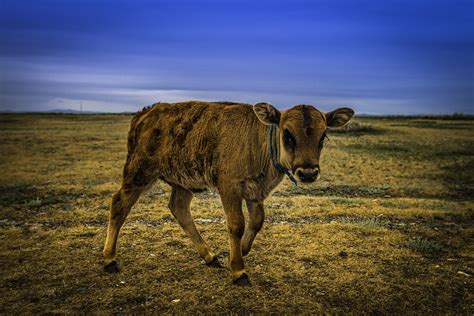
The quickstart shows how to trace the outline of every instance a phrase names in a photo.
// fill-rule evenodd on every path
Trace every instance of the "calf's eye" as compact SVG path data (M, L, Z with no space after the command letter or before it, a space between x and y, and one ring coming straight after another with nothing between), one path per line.
M319 149L323 149L322 148L324 144L325 139L330 139L328 138L326 133L324 133L321 138L319 142Z
M283 135L283 139L285 146L289 147L289 148L293 149L296 147L296 143L295 139L292 134L287 130L289 129L284 129Z

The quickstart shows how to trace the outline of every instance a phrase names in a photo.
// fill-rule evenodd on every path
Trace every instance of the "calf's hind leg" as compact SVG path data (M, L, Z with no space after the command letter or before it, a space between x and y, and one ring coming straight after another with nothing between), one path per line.
M142 187L138 187L132 184L128 185L124 184L118 192L113 197L110 209L109 222L107 232L107 236L103 251L104 261L104 271L112 273L118 272L118 267L116 261L116 249L118 234L131 208L137 201L143 189Z
M208 266L220 267L219 261L215 255L210 249L201 236L196 227L190 212L190 205L193 195L191 192L179 186L173 186L171 196L170 195L169 207L172 213L177 220L179 224L191 239L195 246L199 254L205 261Z

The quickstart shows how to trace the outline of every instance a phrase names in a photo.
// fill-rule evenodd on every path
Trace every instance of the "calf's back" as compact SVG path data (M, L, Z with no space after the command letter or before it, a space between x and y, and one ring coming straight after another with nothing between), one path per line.
M127 166L123 177L128 177L136 185L147 185L152 180L161 179L173 185L178 185L191 191L199 191L209 187L218 187L224 185L239 186L247 198L254 199L264 198L282 180L282 176L272 169L268 155L268 126L262 125L254 113L251 105L226 102L213 103L205 102L185 102L173 104L160 103L143 110L134 117L129 134Z

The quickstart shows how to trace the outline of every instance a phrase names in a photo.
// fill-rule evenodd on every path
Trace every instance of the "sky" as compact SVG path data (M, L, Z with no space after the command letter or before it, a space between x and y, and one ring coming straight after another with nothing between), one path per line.
M176 102L189 100L232 101L248 103L270 102L282 110L298 104L311 104L324 111L343 106L353 107L357 113L382 114L474 113L474 1L452 0L372 0L254 1L212 0L193 1L49 0L1 0L0 5L0 111L46 111L54 109L76 109L110 112L136 111L147 105L159 102Z

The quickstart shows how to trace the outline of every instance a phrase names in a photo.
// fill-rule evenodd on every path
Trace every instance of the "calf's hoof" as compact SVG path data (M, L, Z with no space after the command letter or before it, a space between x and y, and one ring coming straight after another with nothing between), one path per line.
M249 287L252 286L252 285L247 274L245 273L244 273L238 278L233 280L233 284L239 286L245 286Z
M104 266L104 271L108 273L118 273L119 271L119 269L116 261L113 261Z
M207 266L214 268L223 268L223 267L219 261L216 255L210 262L206 263Z

